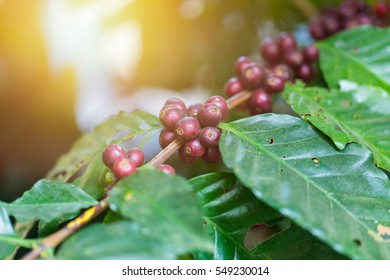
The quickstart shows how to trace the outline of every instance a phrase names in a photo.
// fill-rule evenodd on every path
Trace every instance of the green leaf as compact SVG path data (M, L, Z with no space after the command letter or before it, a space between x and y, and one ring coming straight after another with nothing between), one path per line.
M101 154L102 154L104 148L98 151L93 157L87 167L84 173L72 183L76 185L81 189L96 199L100 198L104 193L105 189L107 185L105 181L105 175L108 169L103 163Z
M40 221L38 225L38 237L44 237L49 235L55 232L61 224L72 219L76 217L80 214L80 211L79 211L68 214L62 215L58 218L55 219L48 222L44 222Z
M213 226L215 233L216 244L215 259L226 259L245 258L249 259L254 258L244 244L244 238L250 228L255 225L267 222L269 220L281 217L279 213L262 203L255 197L251 191L238 182L236 178L233 174L225 173L217 173L213 174L209 174L197 177L189 181L195 190L199 202L202 207L202 213L207 223Z
M212 246L204 227L201 214L200 209L190 185L183 179L179 177L166 174L150 166L145 166L131 176L121 179L109 193L110 208L125 217L132 219L141 225L144 234L157 238L164 242L171 244L175 243L177 247L181 249L183 253L190 252L196 250L212 250Z
M326 81L330 87L335 88L338 86L339 80L350 80L362 84L372 85L381 87L390 93L390 50L388 47L390 44L390 28L380 28L369 26L362 26L364 27L354 28L337 34L324 41L317 43L320 51L320 67Z
M11 244L1 239L2 236L14 236L14 232L12 224L10 220L7 212L5 208L0 205L0 259L4 259L12 254L16 247L14 244Z
M85 134L77 141L75 143L69 152L62 156L60 158L54 167L48 173L47 178L66 181L77 175L88 163L92 158L98 154L101 154L102 151L108 143L118 143L132 138L136 136L149 133L153 131L158 131L161 127L158 118L150 114L137 110L130 113L121 112L111 117L96 127L92 132Z
M39 246L39 245L41 241L40 239L25 239L18 237L14 235L4 235L0 234L0 244L2 243L10 245L14 245L11 251L12 252L15 246L21 246L27 248L31 248Z
M287 97L287 101L297 113L301 114L302 118L308 120L324 133L331 137L337 147L343 149L348 142L356 142L365 146L372 151L375 161L379 167L390 170L390 96L381 88L370 86L364 86L356 87L351 90L347 91L334 90L330 91L320 88L303 88L302 84L291 86L287 86L285 90Z
M292 224L289 228L273 235L272 237L266 240L252 250L252 254L256 255L260 258L266 259L287 260L287 259L294 260L333 260L346 259L346 257L338 253L306 231L294 224Z
M124 221L120 221L107 224L96 224L88 227L75 234L63 243L56 256L57 259L74 259L78 260L83 259L111 259L115 260L124 259L131 260L148 259L175 259L180 250L176 243L161 242L159 239L143 233L143 229L137 224Z
M72 213L84 208L97 204L98 202L80 189L73 185L62 182L44 180L39 181L29 190L24 193L22 197L9 204L5 203L0 204L7 209L8 213L14 216L20 222L25 222L33 220L40 220L43 222L49 222L63 215Z
M6 210L3 206L0 205L0 234L11 235L15 234L14 231L12 224L9 218L9 216Z
M354 259L390 259L390 248L385 229L390 226L390 186L387 176L380 170L374 166L371 153L363 147L356 144L350 144L340 152L325 138L301 119L285 115L265 114L221 125L223 132L220 142L220 147L225 164L232 169L241 182L252 189L255 195L334 248Z
M202 211L205 221L213 228L215 241L215 259L334 259L340 259L342 256L334 252L331 248L308 233L296 226L290 228L270 237L252 250L248 249L244 241L249 230L253 225L268 223L273 220L279 219L282 217L279 213L257 199L250 190L241 184L233 174L225 173L215 173L201 176L194 178L189 181L193 186L197 194L198 201L202 206Z
M20 245L27 248L31 248L39 243L39 239L33 240L22 239L24 238L16 235L8 214L5 208L0 205L0 259L12 259Z

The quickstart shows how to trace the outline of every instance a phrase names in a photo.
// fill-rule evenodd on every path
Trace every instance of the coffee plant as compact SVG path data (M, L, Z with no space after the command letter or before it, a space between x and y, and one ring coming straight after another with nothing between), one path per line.
M390 259L390 52L389 5L382 1L369 5L357 0L347 0L337 6L328 7L310 21L308 30L316 42L306 46L289 33L282 33L264 41L259 48L260 61L247 56L239 57L232 65L232 78L225 83L224 94L211 97L202 104L184 104L180 99L172 98L164 104L158 117L139 111L121 112L111 117L78 140L67 154L62 156L46 176L12 203L0 202L0 257L4 259L265 259ZM196 160L215 171L188 179L175 172L175 166L164 163L176 154L189 170ZM280 94L295 113L290 115L272 113L273 101ZM142 149L158 134L162 151L154 156L145 155ZM233 120L228 114L233 110L246 110L251 116ZM29 249L18 254L21 247Z

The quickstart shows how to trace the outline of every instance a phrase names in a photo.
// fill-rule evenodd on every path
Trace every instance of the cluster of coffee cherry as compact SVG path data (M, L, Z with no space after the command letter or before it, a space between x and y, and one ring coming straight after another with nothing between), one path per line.
M229 79L225 85L224 89L226 96L231 97L245 90L252 91L251 97L246 104L241 104L238 108L245 109L249 108L252 115L271 112L272 108L272 101L271 94L282 92L287 81L293 81L297 78L310 83L315 77L315 69L314 65L317 61L319 56L319 50L313 45L309 45L302 49L299 48L294 36L289 33L281 33L277 39L267 38L260 47L260 53L264 61L264 64L257 63L250 58L243 56L238 58L235 63L235 72L236 76Z
M244 92L250 92L250 98L236 107L243 109L248 109L253 115L272 112L272 94L283 92L286 81L294 82L296 78L308 83L316 77L315 66L319 56L319 50L313 45L309 45L303 48L299 47L294 36L289 33L281 33L276 39L268 38L260 45L260 54L263 59L263 63L259 63L246 56L239 57L235 63L235 77L230 78L225 85L224 90L229 98ZM193 162L196 158L200 158L209 163L215 163L220 161L219 140L221 133L217 126L228 114L229 107L225 99L220 96L213 96L203 104L197 103L187 107L182 100L175 98L168 99L159 113L160 120L164 127L161 132L159 139L160 145L163 149L176 140L180 140L179 156L183 162L188 163ZM364 24L373 24L379 26L388 26L390 14L390 5L382 0L370 6L359 0L346 0L340 5L323 9L321 16L311 20L309 27L311 35L316 39L323 39L341 30ZM116 181L133 173L144 164L144 155L141 149L133 148L126 152L121 146L113 144L107 146L103 152L102 158L104 163L110 170L107 174L111 182ZM162 164L155 167L167 173L175 174L174 168L166 164Z
M164 127L160 134L160 146L164 148L177 139L184 142L179 151L179 156L182 161L186 163L191 163L197 158L201 158L208 163L218 163L221 159L221 155L219 149L219 139L222 132L216 127L220 121L227 117L229 108L225 99L220 96L211 96L204 104L198 103L191 105L187 108L183 101L177 98L172 98L166 101L159 114L160 120Z
M104 150L102 154L102 159L105 166L109 168L110 171L106 173L106 182L109 183L119 180L132 174L140 167L144 164L145 158L144 154L142 150L138 148L132 148L126 152L120 145L114 144L109 144ZM175 174L175 169L171 166L167 164L162 164L155 167L158 169L169 174Z
M384 1L379 1L371 6L360 0L345 0L339 5L326 7L321 11L321 15L311 20L309 24L309 29L310 33L314 39L319 40L326 38L342 30L356 27L362 25L374 25L384 27L389 25L390 5Z

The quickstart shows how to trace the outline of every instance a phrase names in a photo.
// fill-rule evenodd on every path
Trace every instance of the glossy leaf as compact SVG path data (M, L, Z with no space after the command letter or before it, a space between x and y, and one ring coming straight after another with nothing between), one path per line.
M226 259L245 258L249 259L254 258L244 244L244 238L250 228L254 225L264 223L269 220L281 217L279 213L262 203L253 195L251 191L238 182L233 174L223 173L216 173L197 177L189 181L195 190L199 202L202 207L202 213L206 222L212 225L215 231L216 249L214 255L215 259Z
M152 131L156 131L161 127L158 118L150 114L137 110L130 113L121 112L111 117L96 127L92 132L84 134L73 146L70 151L61 157L47 175L47 178L66 181L77 175L82 169L86 167L89 161L95 156L101 153L105 146L109 143L118 143L132 138L138 135L145 134Z
M336 250L354 259L390 259L390 247L383 229L390 227L390 185L387 176L374 165L371 153L363 147L356 144L350 144L341 152L331 144L327 139L301 119L285 115L264 114L221 125L224 131L221 137L220 146L225 164L232 169L241 182L252 189L256 196L310 232L324 241Z
M38 244L39 240L27 240L22 237L18 236L13 227L8 214L4 207L0 206L0 259L12 259L14 256L19 246L30 248Z
M49 222L63 215L72 213L84 208L91 206L98 202L77 187L63 182L44 180L39 181L29 190L24 193L23 196L11 203L1 203L2 206L6 208L9 214L14 216L20 222L25 222L35 220L40 220L43 222Z
M213 228L215 243L214 259L287 259L291 258L302 259L338 259L342 257L325 244L303 230L296 232L296 226L272 236L252 250L247 248L244 241L250 228L257 224L264 224L282 217L279 213L257 199L250 190L241 184L232 173L215 173L201 176L194 178L189 181L193 186L196 192L199 203L202 205L202 211L205 221ZM296 250L298 246L303 246L298 250ZM297 233L293 236L291 232Z
M124 259L130 260L163 259L175 259L181 249L174 243L161 242L159 239L143 233L141 227L137 224L126 221L120 221L107 224L97 224L87 227L69 238L60 248L56 256L57 259L74 259L79 260L84 259L88 260L105 259L111 259L115 260Z
M0 205L0 234L11 235L15 234L14 233L14 230L8 214L6 210L3 206Z
M157 238L169 244L176 243L176 246L181 249L183 253L190 252L194 250L212 250L212 245L204 227L200 209L190 185L183 179L179 177L166 174L150 166L146 166L129 177L121 179L109 193L110 204L110 208L125 217L130 218L141 225L143 232L153 238Z
M369 148L372 152L378 166L390 171L390 95L381 88L369 86L360 86L352 85L352 89L347 91L335 90L330 91L320 88L303 88L302 83L294 86L288 86L284 92L287 96L287 100L294 110L301 115L303 119L308 120L324 133L331 137L337 147L343 149L348 142L356 142Z
M105 181L105 175L108 169L103 163L101 153L102 155L102 150L99 150L92 158L90 162L81 176L76 179L73 183L81 189L96 199L97 199L103 196L105 189L107 185Z
M7 257L12 254L16 247L14 244L11 244L1 239L1 236L14 236L14 232L13 227L6 210L4 207L0 206L0 259L3 259Z
M381 87L390 93L390 50L388 47L390 44L390 28L381 28L369 26L362 26L364 27L354 28L337 34L324 41L317 43L320 51L320 67L326 81L331 88L337 88L340 80L350 80L362 84L372 85Z
M252 250L252 254L264 259L288 260L333 260L346 259L346 257L336 252L331 248L305 230L304 230L293 223L289 228L273 235L272 237L266 240Z

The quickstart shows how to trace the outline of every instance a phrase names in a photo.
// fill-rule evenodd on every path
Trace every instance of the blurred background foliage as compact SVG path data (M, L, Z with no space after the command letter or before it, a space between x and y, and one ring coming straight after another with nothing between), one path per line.
M233 63L239 55L250 55L258 59L258 45L267 36L273 36L282 31L294 31L298 25L307 22L307 15L294 0L134 0L99 0L0 0L0 182L0 200L12 201L48 171L58 157L68 149L81 132L77 117L76 103L84 95L79 86L85 78L92 84L99 85L104 77L110 77L109 95L121 100L122 96L131 102L132 93L142 87L156 87L179 91L194 87L200 88L209 95L222 93L223 84L233 75ZM118 45L110 52L101 51L114 36L97 36L98 40L84 41L82 37L73 37L71 29L67 30L67 22L61 25L60 18L50 14L56 6L66 7L69 22L72 22L72 11L84 13L78 27L89 32L86 27L93 22L98 22L98 28L90 31L99 34L114 34L119 26L127 22L135 23L140 32L140 51L129 58L124 58L133 69L129 72L116 70L111 61L121 61L121 57L117 55ZM84 50L81 56L70 59L66 57L66 44L73 53ZM311 4L318 7L327 4L341 2L336 0L331 1L311 0ZM98 56L83 60L89 50L106 57L100 61ZM93 107L93 92L83 104L83 110L90 110L88 101ZM146 95L144 103L155 103L154 96ZM79 69L86 60L89 66L85 72L79 73ZM54 19L61 28L56 28L49 19ZM54 65L61 60L65 61L60 68ZM59 48L53 56L53 44ZM98 69L104 69L98 74L92 74ZM99 20L92 19L96 14L100 16ZM100 13L94 13L98 7ZM97 107L97 112L104 110Z

